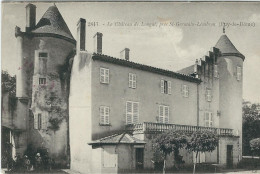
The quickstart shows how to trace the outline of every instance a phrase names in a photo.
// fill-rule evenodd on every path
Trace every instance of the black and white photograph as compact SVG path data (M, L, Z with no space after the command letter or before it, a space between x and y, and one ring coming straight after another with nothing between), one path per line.
M1 161L1 173L49 173L72 174L167 173L260 173L260 43L260 2L198 2L194 1L164 2L156 1L144 2L116 1L107 2L95 1L89 2L77 1L1 1Z

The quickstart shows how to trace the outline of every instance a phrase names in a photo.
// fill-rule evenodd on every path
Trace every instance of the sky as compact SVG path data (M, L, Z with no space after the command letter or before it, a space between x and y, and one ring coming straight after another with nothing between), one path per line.
M103 54L119 57L121 51L126 47L130 49L130 60L136 62L169 70L176 71L190 65L194 64L195 60L203 57L217 42L220 37L223 33L223 22L230 25L226 27L225 32L235 46L245 57L243 72L244 77L243 82L243 98L248 101L260 103L260 48L260 2L223 2L219 3L201 2L130 2L61 2L55 3L63 17L75 39L76 39L76 25L80 17L86 19L86 50L92 52L93 50L93 37L96 32L103 32ZM15 26L19 26L24 31L26 22L25 13L25 6L28 4L21 2L12 3L2 2L2 23L1 62L2 70L7 70L10 74L14 75L18 67L16 56L16 39L14 33ZM54 3L45 3L32 3L37 6L36 13L36 24L44 13Z

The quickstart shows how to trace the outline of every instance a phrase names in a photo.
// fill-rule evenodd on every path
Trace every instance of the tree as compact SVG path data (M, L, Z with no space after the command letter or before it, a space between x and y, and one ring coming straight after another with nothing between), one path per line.
M257 139L254 139L250 141L250 145L252 152L256 155L260 156L260 138L255 138Z
M176 154L173 156L178 157L179 155L179 149L184 148L187 142L187 138L184 132L180 131L170 130L171 131L164 132L160 134L155 138L153 146L154 150L154 155L157 160L163 159L163 173L165 173L166 163L166 157L172 153L173 152ZM179 159L174 159L177 160Z
M252 152L250 145L250 140L260 137L260 114L259 110L260 108L260 104L253 104L249 102L245 102L244 100L243 105L243 129L242 133L243 149L243 155L253 155Z
M194 152L195 152L196 155L196 159L194 164L193 173L195 173L196 166L198 154L200 152L204 153L205 152L211 152L215 149L218 144L218 137L214 132L210 131L197 131L192 133L188 140L187 147L186 145L187 150Z

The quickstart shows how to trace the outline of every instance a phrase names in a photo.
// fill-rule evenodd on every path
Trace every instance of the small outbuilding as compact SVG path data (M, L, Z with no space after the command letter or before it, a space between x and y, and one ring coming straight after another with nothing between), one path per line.
M143 169L144 159L144 152L145 142L134 137L126 133L121 134L117 134L93 141L87 144L92 145L92 149L96 151L96 156L92 159L96 159L92 161L99 171L101 173L115 173L126 172L134 170L139 170Z

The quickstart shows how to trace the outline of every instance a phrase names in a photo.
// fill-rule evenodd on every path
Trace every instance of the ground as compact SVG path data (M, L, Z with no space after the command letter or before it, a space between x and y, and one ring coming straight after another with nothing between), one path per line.
M242 170L235 169L231 170L226 170L220 173L217 174L239 174L252 173L252 174L256 173L260 173L260 170ZM68 169L63 169L59 170L53 170L52 172L48 172L45 174L49 173L58 174L81 174L81 173ZM1 174L5 174L6 169L1 169ZM43 172L41 172L41 174L45 173ZM135 174L139 174L137 173L132 173Z

